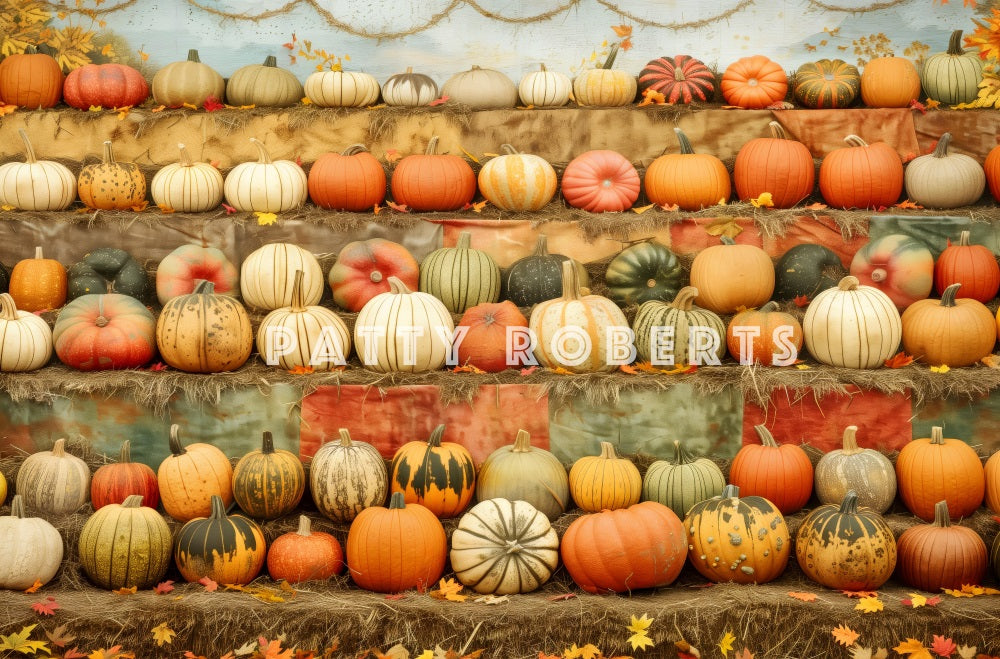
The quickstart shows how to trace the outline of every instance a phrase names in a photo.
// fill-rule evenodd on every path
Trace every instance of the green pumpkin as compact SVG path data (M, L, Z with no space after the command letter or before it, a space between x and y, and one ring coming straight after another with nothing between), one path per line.
M811 300L821 291L837 286L838 282L848 273L837 254L823 245L804 243L790 248L778 261L775 266L775 287L773 298L780 301L792 300L803 295Z
M71 266L67 272L68 281L67 296L69 301L86 294L120 293L144 301L151 293L151 282L145 268L127 252L121 249L101 246L85 255L83 260Z
M455 247L437 249L426 257L420 266L419 291L430 294L440 299L452 313L463 313L469 308L485 302L493 303L499 301L501 276L499 268L491 256L483 251L471 248L471 233L462 231Z
M89 518L82 529L79 540L80 563L91 580L103 589L113 590L132 587L142 589L150 587L162 580L170 566L172 554L172 532L162 516L154 509L142 506L142 495L130 495L120 504L113 503L102 507Z
M694 458L685 451L679 441L674 440L675 457L673 461L657 460L649 466L643 479L642 499L646 501L656 501L670 507L682 520L694 504L716 496L720 496L725 485L725 479L721 470L714 462L704 457Z
M860 92L860 73L856 67L840 59L823 59L801 65L796 72L794 79L794 99L804 107L816 109L845 108L852 104Z
M540 302L560 297L562 293L562 262L573 259L561 254L550 254L547 249L547 236L543 234L538 237L534 254L523 258L512 264L504 275L501 299L509 300L519 307L528 307ZM581 287L587 287L589 283L589 276L580 262L572 261L577 268Z
M257 576L266 561L266 545L262 529L250 519L237 514L228 516L222 499L216 495L211 496L211 512L208 518L196 518L185 523L178 533L174 551L175 562L183 578L190 583L207 577L221 584L247 584Z
M615 257L608 266L606 274L606 283L609 289L608 297L621 306L644 303L653 300L667 301L675 297L683 282L683 271L679 259L664 245L650 240L628 247Z
M983 78L983 66L977 49L964 50L962 46L962 30L955 30L951 35L947 51L935 54L927 58L922 68L920 77L923 88L928 97L943 104L952 105L971 102L977 98L979 90L978 86Z
M652 300L641 304L632 326L635 333L635 344L639 361L651 362L655 365L686 365L691 363L690 345L691 329L695 327L708 328L708 332L713 333L714 349L707 351L716 358L721 359L726 353L726 330L722 319L712 311L698 307L693 304L694 300L699 294L698 289L689 286L681 289L672 302L668 303ZM673 349L664 348L665 338L659 338L660 350L656 350L652 340L652 330L655 327L673 328Z

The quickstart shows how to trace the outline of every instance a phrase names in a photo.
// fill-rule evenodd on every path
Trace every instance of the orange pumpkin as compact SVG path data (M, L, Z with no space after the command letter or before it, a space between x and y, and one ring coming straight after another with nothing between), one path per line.
M332 534L312 531L310 518L300 514L298 529L294 532L285 533L274 540L268 549L266 563L269 576L275 581L285 580L290 583L299 583L304 581L325 580L342 572L344 568L343 551L339 542Z
M169 442L171 453L160 465L157 472L157 483L165 512L173 518L184 522L199 517L208 517L212 512L212 496L220 497L226 509L233 501L232 480L233 470L228 457L218 448L210 444L196 443L185 446L180 443L178 424L173 424L170 429Z
M942 589L959 589L966 585L979 585L987 571L988 555L985 542L974 530L961 526L952 526L946 500L935 503L933 523L910 527L905 530L897 541L897 576L903 583L927 592L937 593Z
M982 504L985 492L985 476L982 464L975 450L960 439L945 438L941 426L933 426L931 437L912 440L900 451L895 464L899 494L908 510L925 521L933 520L935 506L938 501L946 500L951 518L965 517L976 511Z
M64 77L58 62L52 57L46 54L38 53L34 45L28 44L23 53L10 54L0 62L0 97L6 103L29 109L50 108L58 104L62 97Z
M783 102L787 93L788 81L786 73L779 64L762 55L756 55L742 58L729 65L722 76L720 89L727 104L749 109L763 109L773 104Z
M942 293L950 284L958 283L962 285L956 294L956 298L970 298L985 303L993 299L1000 288L1000 267L993 252L987 246L970 244L970 231L962 230L958 244L954 244L949 240L947 246L940 254L934 265L934 282L937 290Z
M523 332L526 337L528 321L515 304L508 300L498 303L481 303L465 311L458 326L468 328L458 347L458 361L461 366L470 365L487 372L498 372L518 364L508 364L507 336L508 328Z
M573 465L569 473L569 489L575 503L583 510L589 512L627 508L639 502L642 492L642 479L636 466L626 458L618 458L611 442L600 442L600 455L580 457Z
M174 559L181 574L187 582L196 582L206 577L221 584L248 584L257 576L266 561L266 544L262 529L253 521L241 515L227 515L223 501L218 495L212 495L210 503L210 514L206 517L195 518L187 522L178 533L174 551Z
M87 165L82 168L78 178L78 192L80 199L89 209L126 210L144 205L146 197L146 180L138 165L133 162L119 162L114 159L111 140L106 140L104 144L103 158L101 163Z
M613 150L591 150L574 157L564 170L562 180L562 194L570 206L590 212L621 212L631 207L639 197L640 181L637 170L625 156Z
M727 347L731 356L742 364L762 363L766 365L777 366L789 365L796 360L803 343L803 333L801 323L793 315L778 310L778 303L770 301L758 309L750 309L737 313L732 319L727 327L726 336Z
M427 441L411 441L400 447L394 455L390 467L391 493L403 493L405 502L420 504L440 518L456 517L468 506L474 494L475 478L475 468L473 458L466 448L456 443L441 441L446 427L442 424L436 427Z
M986 462L984 467L985 479L985 504L993 513L1000 514L1000 450L992 455Z
M411 210L420 212L437 211L455 211L470 203L476 194L476 177L472 169L464 159L457 155L437 153L438 137L434 135L429 142L424 155L408 155L398 162L391 176L390 187L395 203L408 206Z
M674 131L680 145L680 153L660 155L647 168L644 178L646 193L651 202L667 207L676 206L683 210L696 211L728 200L731 193L730 175L720 159L710 154L696 154L689 140L680 128L675 127Z
M871 60L865 65L861 75L860 84L861 97L865 105L872 107L884 107L888 108L907 107L920 96L921 86L920 76L913 62L907 59L898 57L879 57Z
M815 167L811 152L803 143L788 138L780 123L772 120L769 124L772 137L768 138L757 138L748 142L740 149L735 160L733 176L737 194L741 201L755 199L765 192L770 192L775 208L790 208L813 193L815 181Z
M309 197L316 205L326 209L359 212L371 210L375 206L383 202L386 192L386 175L381 163L361 144L353 144L340 153L325 153L319 156L310 169L307 180Z
M843 140L850 146L834 150L826 156L820 166L819 185L822 196L830 206L846 209L890 207L896 203L903 189L904 171L902 160L894 149L883 142L867 143L857 135L849 135Z
M720 236L721 245L710 246L697 254L691 266L690 285L698 289L699 294L695 301L698 306L719 313L732 314L742 306L746 308L758 307L769 300L774 290L774 267L768 254L761 248L753 245L737 244L727 236Z
M991 150L985 159L984 166L989 191L995 200L1000 201L1000 144Z
M945 290L940 300L927 299L914 302L902 313L902 344L905 352L921 362L936 366L944 364L950 367L971 366L992 353L997 337L997 326L992 312L981 302L968 298L956 299L956 293L962 284L954 283Z
M772 502L785 515L798 511L807 503L812 492L814 470L808 456L800 446L793 444L778 444L765 426L757 424L754 428L762 444L744 444L732 461L728 482L736 485L745 496L760 496Z
M33 312L62 307L66 300L68 283L66 268L56 260L44 258L41 246L36 246L34 258L19 261L10 272L9 292L19 310Z

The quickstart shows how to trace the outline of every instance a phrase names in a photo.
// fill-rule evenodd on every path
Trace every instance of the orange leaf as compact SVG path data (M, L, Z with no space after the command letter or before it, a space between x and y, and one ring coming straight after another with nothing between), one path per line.
M908 638L903 642L892 649L900 655L910 655L910 659L930 659L931 656L927 648L918 639Z
M888 368L896 369L906 367L913 363L913 357L908 355L903 352L899 352L891 358L886 360L883 364Z
M297 365L288 371L294 375L310 374L314 373L314 368L311 366Z
M859 598L857 599L872 597L877 597L878 593L875 591L859 591L841 590L840 592L845 595L849 598Z
M381 212L382 208L378 203L375 203L373 209L373 214L377 216L377 215Z
M991 354L982 358L981 361L984 365L995 369L1000 367L1000 356L995 354Z
M550 370L553 373L565 375L576 375L571 371L561 366L557 366L548 370Z
M924 207L908 199L893 206L893 208L906 209L923 209Z
M736 652L734 655L734 659L754 659L753 655L745 646L742 651Z
M834 628L831 633L836 642L846 647L853 645L859 637L861 635L844 624L841 624Z
M931 649L941 657L949 657L957 650L957 646L951 638L946 638L940 635L933 635L933 639Z
M629 374L637 374L639 371L635 367L628 365L624 364L619 366L619 370L624 373Z
M384 599L389 600L401 600L406 597L406 593L397 593L393 594L385 595Z
M632 35L633 26L629 25L619 25L615 26L611 26L612 29L618 37L628 37Z
M161 203L156 205L163 214L171 214L175 212L175 209L166 204Z
M788 592L787 594L791 597L799 600L805 602L813 602L817 600L817 596L815 593L805 592Z
M43 585L41 581L36 579L36 580L32 586L22 592L30 594L37 592Z
M147 209L149 203L148 200L143 200L142 202L136 205L131 206L131 210L137 212L141 212Z
M409 208L404 204L398 204L392 201L385 200L388 207L395 211L403 213L410 213Z
M136 585L131 587L122 587L118 589L112 591L113 593L123 595L129 595L137 593L137 589Z
M854 609L866 613L875 613L884 610L884 603L876 596L872 597L868 597L860 598Z
M446 95L442 95L441 97L433 100L429 102L429 106L438 106L443 104L447 102L450 98L450 97Z
M467 599L467 595L461 595L460 592L463 588L463 585L451 578L447 579L442 578L439 582L439 588L429 593L432 597L438 599L461 602Z
M0 106L0 117L13 113L17 108L17 106L12 104L5 104Z
M660 205L660 208L665 211L670 212L675 212L679 210L679 206L677 204L673 204L668 206L666 205Z
M817 202L804 207L804 210L824 210L828 208L828 205L818 202Z
M535 372L539 367L535 365L533 366L520 369L520 376L524 377L529 376Z
M396 149L387 149L385 152L385 158L388 162L393 163L401 159L402 157Z
M451 370L451 372L458 373L484 374L486 372L471 364L466 364L461 366L457 366Z
M156 113L161 112L166 109L166 106L162 104L152 109L151 110L152 113Z
M174 580L167 580L158 584L153 589L156 594L161 595L171 593L174 589Z

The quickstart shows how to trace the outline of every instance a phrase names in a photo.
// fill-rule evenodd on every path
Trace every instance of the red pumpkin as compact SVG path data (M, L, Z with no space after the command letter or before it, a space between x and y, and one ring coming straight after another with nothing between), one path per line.
M154 315L140 302L127 294L85 294L68 303L60 312L53 331L53 343L57 356L65 365L84 371L137 368L151 361L156 352Z
M95 511L109 504L122 504L129 495L139 495L143 497L141 505L156 509L159 503L159 491L156 473L147 464L131 462L130 441L125 439L122 443L119 461L101 466L95 472L91 480L91 500Z
M51 56L37 52L35 46L29 44L22 53L10 54L0 62L0 97L6 103L29 109L50 108L58 104L61 99L64 77L58 62Z
M949 240L946 248L941 252L934 266L934 277L935 287L940 294L952 284L957 283L961 284L956 298L971 298L984 303L992 300L1000 289L1000 267L994 254L990 249L982 245L973 245L969 243L970 231L962 230L957 246Z
M483 303L467 309L457 327L468 328L458 347L458 361L460 366L470 365L487 372L498 372L518 364L508 364L508 332L517 330L526 338L528 321L513 302L506 300L499 303Z
M404 246L386 239L374 238L349 243L342 248L334 265L329 272L328 281L332 291L334 301L339 307L352 312L357 312L376 295L389 292L389 277L396 276L412 291L419 288L419 264Z
M469 164L460 156L448 154L437 154L438 136L433 136L430 141L424 155L408 155L398 162L391 176L390 187L395 203L408 206L411 210L421 212L458 210L470 203L474 197L477 189L477 178Z
M298 530L284 534L275 539L268 549L266 562L268 572L272 580L279 581L284 580L292 584L314 580L325 580L342 572L344 568L344 560L343 551L339 542L334 536L327 533L312 531L310 519L304 515L300 515Z
M982 538L972 529L961 526L952 526L946 501L940 501L935 505L933 523L910 527L904 531L897 541L897 577L905 584L928 592L937 593L944 589L959 589L966 585L979 585L986 573L988 562L987 547Z
M590 212L620 212L631 208L639 196L640 180L637 170L622 154L611 150L591 150L576 156L565 168L562 179L562 194L571 206Z
M894 149L883 142L867 143L858 136L850 135L845 138L848 147L834 150L825 157L820 166L819 185L822 196L830 206L845 209L860 208L869 209L888 208L896 203L903 189L904 171L902 160Z
M216 248L189 244L178 247L164 258L156 268L156 287L157 297L161 305L173 298L193 292L197 280L213 282L217 294L233 295L238 288L238 270L223 252Z
M745 444L733 459L730 470L729 482L737 487L745 496L759 496L771 501L785 515L798 511L807 503L812 492L814 470L808 456L800 446L793 444L778 444L764 425L758 425L754 428L762 444Z
M748 142L740 149L735 160L733 177L737 194L742 201L755 199L765 192L771 193L774 206L778 208L790 208L812 194L815 182L815 167L811 152L803 143L788 138L780 123L773 121L769 123L772 137L767 138L757 138Z
M374 206L383 202L386 192L386 174L380 162L360 143L348 147L341 154L327 153L320 155L311 167L308 177L308 192L311 199L317 206L327 209L358 212L371 210Z
M984 163L984 169L989 190L994 199L1000 202L1000 144L991 150L987 156Z
M928 297L931 293L934 275L934 260L930 251L922 241L904 234L889 234L866 244L855 254L850 267L850 274L856 277L862 285L872 286L884 292L901 312L914 302Z
M663 94L666 102L670 104L681 103L688 104L694 101L710 102L715 92L715 75L703 62L688 55L678 55L674 57L661 57L647 63L640 73L638 87L640 92L650 89Z
M88 110L93 106L108 108L117 108L140 105L149 97L149 85L139 71L127 65L112 63L107 64L87 64L71 71L66 78L63 87L63 96L67 105L82 110Z
M784 101L787 91L787 75L781 66L762 54L742 58L729 65L722 76L720 88L727 104L749 109L761 109Z

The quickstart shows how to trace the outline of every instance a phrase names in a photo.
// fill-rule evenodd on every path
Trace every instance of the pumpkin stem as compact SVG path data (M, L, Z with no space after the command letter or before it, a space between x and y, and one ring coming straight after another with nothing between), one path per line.
M363 144L358 143L349 146L341 152L341 156L348 156L355 155L359 153L368 152L367 147Z
M690 286L685 286L677 293L674 299L669 306L682 311L691 311L694 301L698 297L699 291L696 287Z
M601 451L599 457L605 459L617 459L618 457L615 451L614 446L610 442L602 441L600 443Z
M39 260L40 260L44 259L42 246L36 246L35 251L34 259Z
M37 47L33 44L27 44L24 49L23 54L30 55L37 54Z
M970 246L971 231L966 230L960 231L959 246Z
M945 307L956 307L956 300L955 300L957 292L961 286L961 283L953 283L946 288L942 295L940 306Z
M272 162L271 158L269 154L264 147L263 143L255 138L251 137L250 140L257 148L259 155L258 164L269 164Z
M95 325L99 328L103 328L105 327L110 323L107 317L103 315L99 315L95 320ZM109 289L112 285L109 282Z
M853 291L858 289L860 285L860 281L857 277L850 275L841 278L838 284L838 290L845 291Z
M377 270L373 270L370 274L370 280L374 283L379 283L382 281L383 277L382 273Z
M673 444L674 446L674 465L683 465L692 463L695 460L684 450L683 446L679 440L674 440Z
M725 235L720 235L720 242L724 245L730 246L737 245L735 241L732 237Z
M530 441L530 434L525 430L519 428L513 444L512 451L516 453L529 452L533 451Z
M181 143L177 144L180 153L180 157L179 164L184 167L188 167L193 166L194 162L186 148L185 144Z
M948 49L946 51L948 55L959 56L964 54L964 50L962 44L962 40L963 30L959 29L952 32L950 36Z
M122 443L120 450L119 463L122 464L126 464L131 463L131 453L130 440L126 439Z
M290 309L293 313L298 312L304 312L306 308L303 301L302 287L302 283L304 276L302 269L297 269L294 274Z
M686 77L681 66L675 64L674 73L674 77L675 81L680 82L686 81Z
M943 158L948 156L948 148L952 139L951 133L945 132L938 141L932 156L936 158Z
M470 249L471 245L471 232L464 231L460 233L456 246L456 249Z
M413 292L406 286L404 282L397 277L391 275L388 279L390 288L390 292L394 294L409 294Z
M214 294L215 283L209 280L196 279L192 294L204 294L209 295Z
M871 273L871 278L873 282L881 282L885 280L888 275L887 271L883 268L875 268Z
M842 447L841 453L844 455L854 455L863 451L858 445L856 438L857 426L852 425L846 427L843 434Z
M275 55L268 55L263 63L263 66L268 67L277 67L277 63Z
M127 508L138 508L142 507L143 503L143 495L137 494L133 494L126 497L122 503L120 507Z
M340 437L340 447L348 447L352 446L353 442L350 435L348 428L340 428L338 432Z
M311 535L311 521L308 517L304 515L300 515L299 520L298 528L296 534L301 536L305 536L307 537Z
M440 448L445 428L445 424L439 424L432 432L427 443L430 448Z
M273 437L271 431L263 431L262 436L262 445L261 452L266 455L275 453L275 450L273 442Z
M567 301L572 300L578 300L581 295L578 276L572 260L567 260L562 263L562 299Z
M393 492L390 499L390 503L388 508L391 510L398 509L405 509L406 505L405 500L405 496L403 492Z
M12 296L8 293L2 293L0 296L0 319L7 321L18 320L16 304Z
M506 554L514 554L519 553L523 550L523 546L516 540L507 540L506 543Z
M739 486L732 484L728 484L724 486L724 487L722 492L720 496L722 499L733 498L739 498Z
M612 45L610 49L607 57L604 62L599 68L604 69L611 69L614 64L616 58L619 50L619 44L615 43L617 44Z
M863 139L856 135L851 134L844 138L844 140L849 146L856 147L865 147L870 146Z
M934 507L934 515L933 526L941 528L947 528L951 526L950 515L946 499L936 503Z
M61 458L66 456L65 447L66 438L61 438L56 440L51 451L53 457Z
M425 151L425 155L435 155L437 150L438 142L438 136L434 135L429 141L427 147ZM477 66L472 68L478 68Z
M674 127L674 131L680 147L680 153L685 155L694 154L693 148L689 139L683 131L678 127Z
M22 495L18 494L15 494L11 502L11 512L9 516L22 519L26 517L25 509Z
M112 164L115 162L113 154L112 142L109 140L103 141L103 164Z
M506 143L501 145L501 151L508 155L518 155L520 152L515 149L512 145Z
M544 63L541 63L540 66L539 71L544 72L548 71Z
M779 307L777 302L773 301L769 301L761 306L758 310L759 313L772 313L778 311Z
M189 49L187 61L193 62L200 63L199 53L197 49Z
M768 125L773 139L788 139L787 135L783 127L779 122L775 121L771 121Z
M844 497L840 506L839 513L842 514L848 514L852 515L857 514L858 502L858 494L853 490L848 490Z
M220 496L213 494L211 497L211 512L208 519L218 520L226 519L226 512L224 502Z
M763 446L770 447L779 447L771 432L762 424L759 425L755 425L754 428Z
M177 456L185 454L187 452L185 447L181 443L179 436L179 424L172 424L170 428L168 441L170 450L173 456Z
M536 245L535 249L534 256L539 257L548 255L547 244L547 234L540 234L536 241Z
M932 428L931 439L930 444L935 445L944 445L943 428L939 426L933 426Z
M18 133L24 143L26 156L26 164L33 164L37 162L36 155L32 146L24 129L19 129Z

